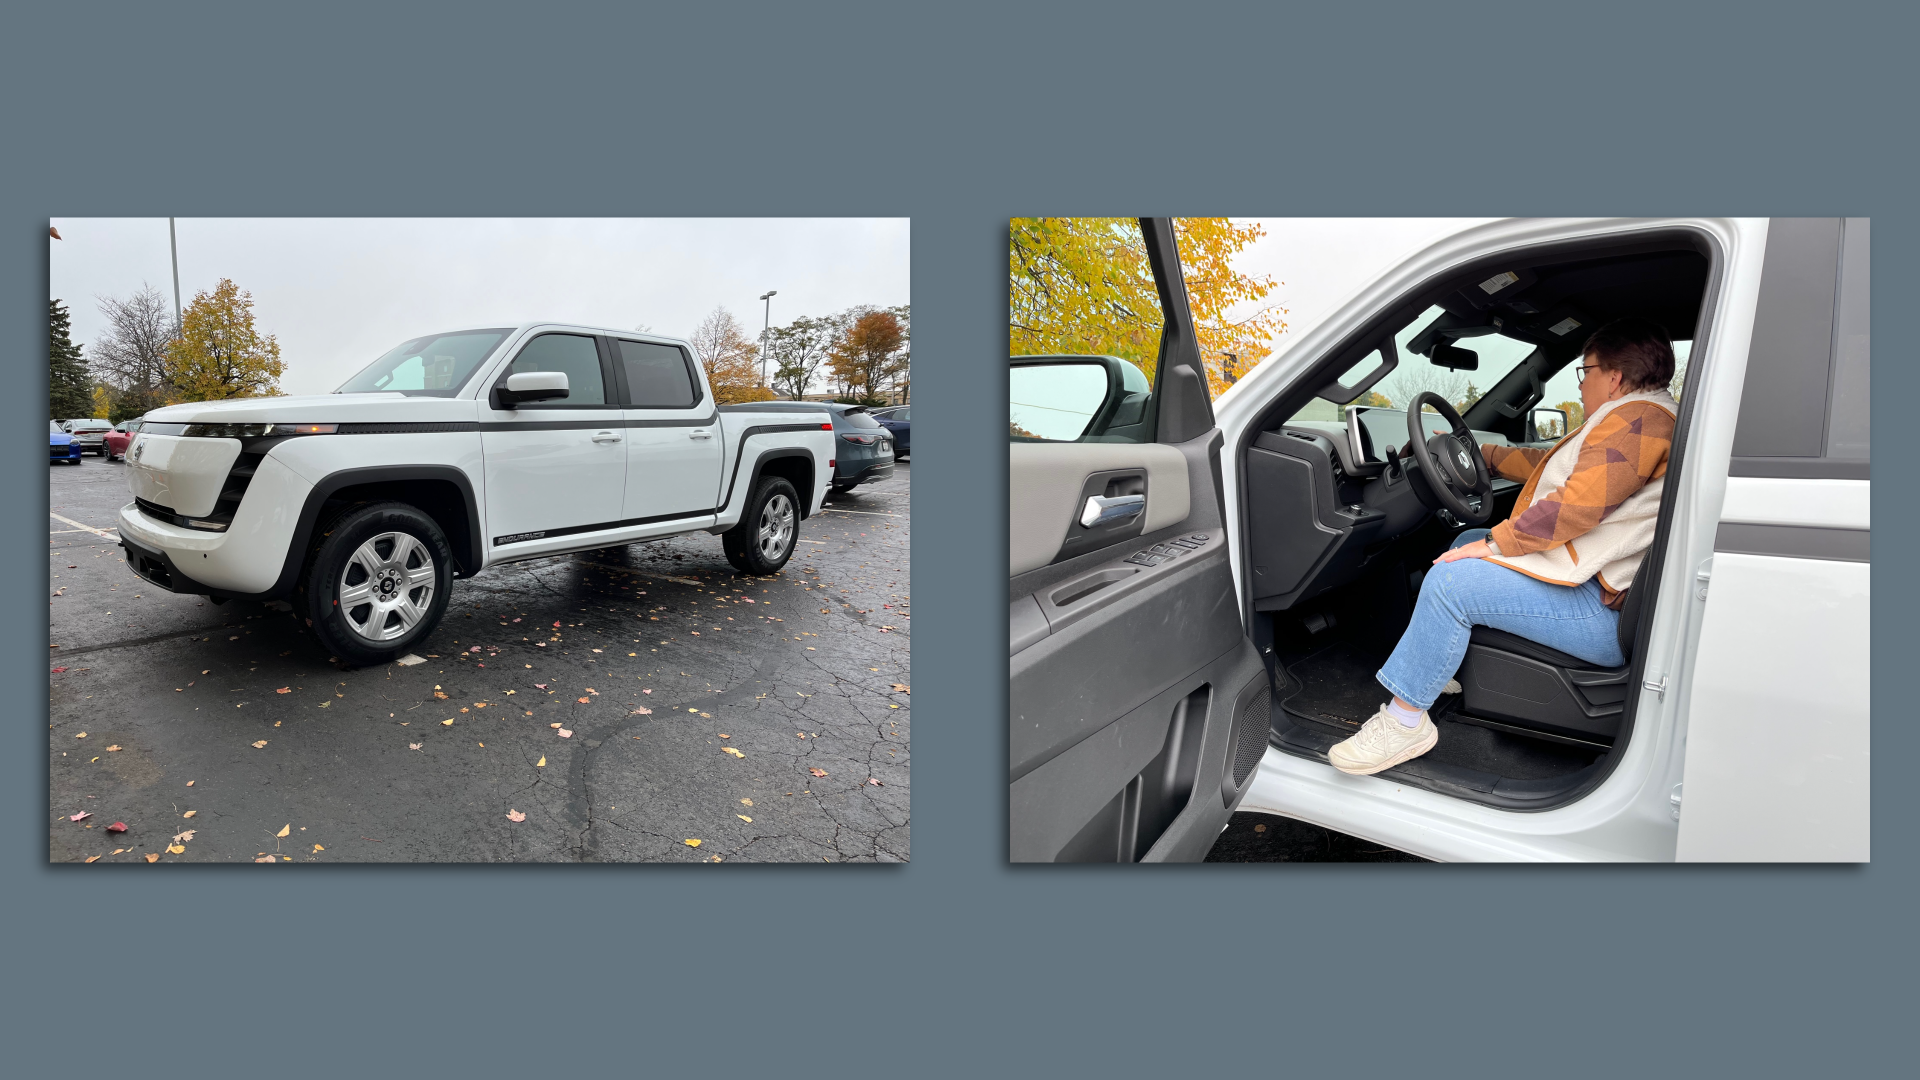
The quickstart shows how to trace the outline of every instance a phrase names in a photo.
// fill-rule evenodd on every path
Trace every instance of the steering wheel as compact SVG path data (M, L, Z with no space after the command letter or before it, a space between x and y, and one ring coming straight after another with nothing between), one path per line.
M1491 475L1473 435L1456 410L1438 394L1428 391L1416 396L1407 408L1409 446L1430 490L1442 506L1468 526L1483 525L1492 515ZM1421 409L1429 404L1451 425L1448 432L1428 435L1421 420ZM1477 510L1467 496L1479 495Z

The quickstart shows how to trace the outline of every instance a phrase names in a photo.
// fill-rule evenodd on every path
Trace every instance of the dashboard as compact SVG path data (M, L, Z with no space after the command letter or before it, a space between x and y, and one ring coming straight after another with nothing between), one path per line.
M1375 475L1354 471L1346 427L1333 421L1294 421L1277 430L1262 432L1245 453L1248 541L1248 578L1256 611L1284 610L1352 581L1396 547L1395 542L1443 512L1423 486L1426 481L1395 456ZM1384 416L1368 424L1382 453L1406 440L1404 412L1379 410ZM1497 521L1501 508L1510 508L1521 484L1495 476L1492 493ZM1507 445L1503 435L1475 430L1474 438L1483 444ZM1399 440L1389 442L1384 420L1397 417Z

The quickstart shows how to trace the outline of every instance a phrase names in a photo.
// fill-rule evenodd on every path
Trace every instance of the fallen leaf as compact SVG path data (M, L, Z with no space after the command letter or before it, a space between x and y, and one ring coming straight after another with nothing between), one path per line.
M735 816L746 822L752 823L753 819L746 815L738 814Z
M557 729L563 725L555 721L555 723L550 723L550 728Z
M910 693L910 687L905 684L894 683L890 685L894 692L905 693Z
M556 733L563 738L570 738L573 733L571 730L562 728Z
M51 669L51 673L62 673L69 669L64 666L59 667L55 667ZM99 856L95 856L96 859Z
M730 739L730 734L724 733L719 733L718 736L723 739Z
M250 744L255 748L263 748L268 744L267 740L261 740Z
M189 810L182 815L184 819L191 819L197 814L197 810Z
M183 843L190 842L194 837L196 830L186 830L177 834L173 838L174 843Z
M417 655L410 653L398 659L396 663L402 666L410 666L419 664L424 662L423 658Z
M684 842L686 846L698 848L704 842L699 839L686 839Z
M509 820L518 823L526 820L526 814L511 808L507 816Z
M166 848L167 852L174 854L183 854L186 850L183 845L175 844Z
M84 732L80 732L74 737L79 738L86 738L88 733Z
M543 684L535 683L536 688L544 689L548 689L548 684Z
M275 690L275 694L288 694L292 692L289 687L283 687Z
M730 746L721 748L723 752L740 759L743 759L745 755L736 748Z
M109 752L116 752L122 749L119 745L115 744L116 745L110 745L105 749Z
M584 696L577 699L578 703L590 703L590 699Z
M652 693L652 689L643 689L641 692L644 694L649 695Z
M444 700L449 696L445 692L437 691L434 692L434 698Z
M188 787L193 787L196 781L190 781L185 785Z
M94 855L85 858L84 862L88 864L98 860L102 856Z
M752 806L754 805L753 801L749 798L742 798L740 801L743 805Z
M817 778L822 778L828 776L827 772L818 768L814 768L810 767L808 770L811 775Z
M160 857L158 853L148 853L143 856L148 863L156 863Z
M536 763L536 767L545 767L546 763L546 759L543 755Z
M462 707L460 710L461 713L468 713L469 709L466 707Z
M868 785L875 786L885 786L875 778L869 777L867 783Z
M449 718L441 722L443 726L451 726L454 722L454 718Z
M274 863L277 861L274 857L269 855L269 856L260 857L253 860L253 862L257 864L266 863ZM153 857L149 857L149 861L152 861Z
M110 833L123 833L127 831L129 827L123 822L117 821L106 827L106 831Z
M484 748L484 742L480 742L476 744L481 748Z
M636 707L630 715L651 715L652 710L646 707Z
M424 743L409 743L407 747L411 750L422 750Z
M275 836L282 838L287 837L290 833L290 823L284 826Z
M117 848L109 854L117 855L129 849L121 848Z
M69 820L77 822L91 816L91 812L81 811L69 817Z
M313 847L313 852L317 853L326 850L322 845L316 844Z

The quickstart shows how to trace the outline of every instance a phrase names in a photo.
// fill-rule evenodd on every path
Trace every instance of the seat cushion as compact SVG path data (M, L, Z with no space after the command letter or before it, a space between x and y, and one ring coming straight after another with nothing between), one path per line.
M1484 646L1528 657L1556 667L1575 670L1606 671L1616 670L1591 663L1523 637L1486 626L1475 625L1471 630L1470 644Z

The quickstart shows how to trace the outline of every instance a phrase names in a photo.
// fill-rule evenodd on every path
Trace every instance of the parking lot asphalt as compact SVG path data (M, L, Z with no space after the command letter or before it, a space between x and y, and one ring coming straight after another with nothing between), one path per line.
M90 457L80 466L50 466L49 858L54 862L147 863L361 862L906 862L910 846L910 466L903 461L889 480L829 498L829 508L802 523L800 548L780 575L741 577L725 562L718 536L699 535L499 566L454 584L447 618L415 651L426 662L352 670L339 667L287 606L174 595L140 580L125 566L111 526L129 497L124 466Z

